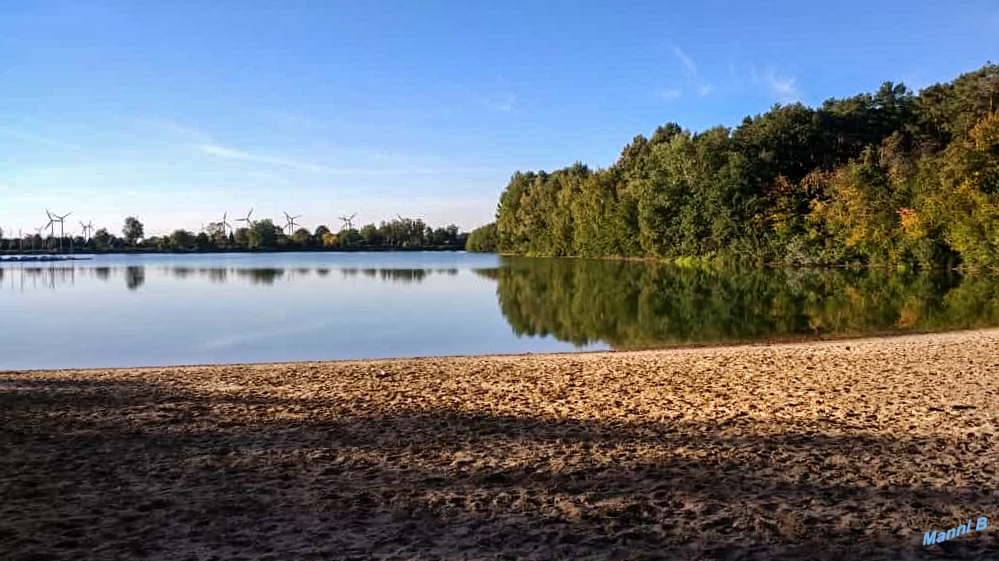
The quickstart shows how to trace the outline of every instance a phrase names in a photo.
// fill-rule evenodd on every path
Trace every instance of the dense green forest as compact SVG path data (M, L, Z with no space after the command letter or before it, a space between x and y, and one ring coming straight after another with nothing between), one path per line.
M401 218L377 225L368 224L359 228L349 227L333 233L326 225L320 225L312 233L303 227L287 233L270 219L251 221L247 227L233 228L220 223L212 224L197 234L180 228L165 236L147 236L143 225L135 216L125 218L121 236L116 236L103 227L90 236L68 236L60 240L58 236L43 236L35 234L21 238L4 238L0 231L0 251L17 252L95 251L100 252L135 251L196 252L229 251L251 251L372 250L464 250L469 234L460 231L456 225L432 228L421 219Z
M549 336L578 345L604 342L616 349L654 348L672 344L731 342L804 337L832 337L977 328L999 324L999 283L994 276L937 270L889 271L877 268L843 269L824 268L680 267L664 263L638 263L620 260L594 260L576 261L506 257L502 267L476 270L477 274L497 280L500 308L517 335Z
M612 256L723 260L794 264L916 264L926 266L996 267L999 260L999 66L990 63L949 83L930 86L915 94L903 85L886 82L875 93L825 101L818 109L799 104L776 105L765 113L747 118L735 129L719 126L696 134L672 123L658 127L650 138L636 136L610 168L594 170L580 163L558 171L516 172L500 197L493 239L486 230L475 236L475 248L535 256Z
M466 243L468 251L481 252L495 252L498 244L498 235L496 223L490 223L474 230L470 233Z

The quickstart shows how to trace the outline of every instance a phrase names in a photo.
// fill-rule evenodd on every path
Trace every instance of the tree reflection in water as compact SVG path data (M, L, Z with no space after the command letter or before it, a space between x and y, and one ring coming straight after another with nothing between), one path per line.
M141 266L129 266L125 268L125 273L126 285L129 290L136 290L142 286L145 282L145 267Z
M249 279L253 284L272 285L280 278L295 280L309 277L313 271L320 277L327 277L331 272L331 268L314 268L300 267L289 269L273 267L263 268L233 268L229 269L220 267L195 269L190 267L170 267L165 269L176 279L185 279L192 276L196 273L202 276L207 276L213 282L227 282L230 274ZM413 268L348 268L339 269L343 278L350 278L362 274L368 278L407 284L423 282L429 275L455 276L459 273L459 268L439 268L435 269Z
M850 336L958 329L999 325L999 292L994 278L937 271L901 272L878 270L805 269L713 269L621 261L506 258L500 268L475 270L481 276L496 280L501 311L518 335L549 336L579 345L602 341L618 349L647 348L677 344L746 341L784 338Z

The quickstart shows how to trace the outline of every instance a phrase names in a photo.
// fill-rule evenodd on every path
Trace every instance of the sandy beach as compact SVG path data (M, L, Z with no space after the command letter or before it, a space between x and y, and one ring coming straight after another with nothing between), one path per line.
M369 559L999 559L999 444L999 330L859 340L659 351L41 372L0 372L0 558L13 560L82 559L274 560ZM947 529L986 516L990 527L937 545L922 546L923 533Z

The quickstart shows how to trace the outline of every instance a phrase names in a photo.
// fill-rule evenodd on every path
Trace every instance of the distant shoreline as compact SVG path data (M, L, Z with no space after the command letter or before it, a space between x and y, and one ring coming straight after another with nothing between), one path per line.
M0 250L0 255L53 256L65 256L133 254L220 254L243 253L347 253L370 252L386 253L391 252L465 252L465 248L444 247L377 248L373 247L364 247L362 248L279 248L257 249L236 248L232 249L193 250L187 251L150 249L148 248L101 250L89 249L71 252L67 251L37 250L32 251Z

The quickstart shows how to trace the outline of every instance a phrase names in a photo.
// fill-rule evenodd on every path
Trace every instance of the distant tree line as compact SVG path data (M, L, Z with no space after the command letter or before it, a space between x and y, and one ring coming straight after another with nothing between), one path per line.
M473 233L470 241L473 248L537 256L607 256L711 259L794 264L904 264L999 267L999 66L990 63L978 70L914 93L901 84L885 83L875 93L825 101L818 109L799 104L777 105L732 129L720 126L695 134L671 122L658 128L650 138L636 136L610 168L594 170L580 163L556 171L515 172L501 196L495 225Z
M368 224L358 228L344 228L335 233L323 224L311 232L300 227L289 235L270 219L254 221L246 227L232 228L214 224L197 233L182 229L163 236L146 236L144 225L133 215L125 219L120 238L104 228L98 230L88 239L78 236L64 238L62 247L65 252L71 248L77 251L161 251L194 252L253 250L411 250L415 249L438 250L463 250L469 234L460 231L456 225L433 228L420 219L400 218L378 224ZM33 235L20 239L0 238L0 251L55 251L61 246L58 237Z

